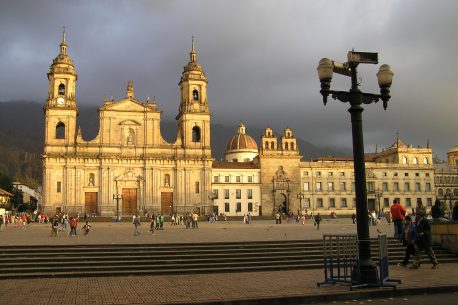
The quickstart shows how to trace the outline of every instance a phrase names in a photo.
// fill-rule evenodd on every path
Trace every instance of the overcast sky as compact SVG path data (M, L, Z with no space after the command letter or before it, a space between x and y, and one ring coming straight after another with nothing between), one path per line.
M351 126L348 105L332 100L323 107L316 69L320 58L325 57L344 62L348 50L378 52L380 64L389 63L395 73L388 110L384 111L381 103L364 106L363 121L366 152L375 151L375 146L386 147L394 142L397 132L406 144L426 146L428 138L435 154L445 160L447 150L458 143L458 63L458 1L395 0L373 1L359 0L237 1L136 1L20 0L12 1L0 0L0 101L31 100L44 103L47 95L47 73L53 58L57 55L63 26L67 28L68 51L75 64L78 75L76 94L79 105L102 105L104 96L124 97L127 81L133 80L137 99L156 96L165 120L176 117L179 101L179 80L184 66L188 61L192 35L195 36L198 58L209 80L208 91L213 123L236 125L242 120L249 134L250 126L272 127L280 134L287 125L301 138L318 145L351 147ZM359 65L362 87L367 92L378 93L376 74L379 65ZM335 75L331 88L337 90L349 90L350 78Z

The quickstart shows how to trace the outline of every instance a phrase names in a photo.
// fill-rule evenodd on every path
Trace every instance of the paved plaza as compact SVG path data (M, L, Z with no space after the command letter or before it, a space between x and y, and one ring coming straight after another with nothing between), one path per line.
M97 304L292 304L349 299L373 298L377 296L397 296L433 292L452 292L458 290L458 264L440 264L438 270L431 270L429 264L424 264L420 269L415 270L394 266L390 267L390 277L403 280L396 291L388 288L358 289L351 291L344 285L324 285L317 287L316 282L324 280L323 269L262 272L252 273L229 273L143 276L25 279L0 281L0 304L10 305L21 304ZM199 223L199 229L187 230L180 226L175 228L166 223L164 231L156 231L153 236L148 231L148 223L142 222L142 236L133 237L133 225L128 222L122 223L92 222L93 230L86 236L70 237L62 233L56 238L50 238L50 225L38 224L31 225L24 231L9 225L0 235L0 239L3 245L45 244L164 243L269 240L281 240L314 239L321 238L323 234L356 233L356 228L349 219L324 220L318 232L310 221L306 224L286 223L275 225L273 221L261 220L248 225L238 221L232 221L228 223ZM393 227L383 221L381 225L370 228L373 238L378 234L377 230L391 236Z

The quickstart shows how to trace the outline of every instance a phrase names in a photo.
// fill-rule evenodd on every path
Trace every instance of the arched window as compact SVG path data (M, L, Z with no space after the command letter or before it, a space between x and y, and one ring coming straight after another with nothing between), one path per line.
M275 145L273 141L271 143L271 149L275 149Z
M269 131L267 134L268 138L269 137L271 136L271 132Z
M192 130L192 142L199 142L201 141L201 137L200 128L198 126L194 126Z
M169 174L165 174L164 179L164 186L166 187L170 187L170 176Z
M65 85L61 83L58 88L58 94L61 95L65 95Z
M269 148L269 144L267 140L265 143L265 149L268 149Z
M454 197L458 197L458 188L455 188L453 192L454 196L453 194Z
M442 188L439 188L438 190L438 194L441 198L442 196L443 198L444 192Z
M288 150L289 148L288 142L285 142L285 150Z
M429 161L427 157L424 157L424 164L427 164L425 165L429 164Z
M55 138L58 139L65 139L65 124L63 122L59 122L56 126L55 134Z
M407 156L406 158L405 155L402 159L403 164L407 164L408 162Z
M197 89L194 89L193 92L193 100L198 101L199 99L199 93Z
M291 150L295 150L295 147L294 143L291 143Z
M418 159L419 158L415 157L413 159L413 164L418 164Z

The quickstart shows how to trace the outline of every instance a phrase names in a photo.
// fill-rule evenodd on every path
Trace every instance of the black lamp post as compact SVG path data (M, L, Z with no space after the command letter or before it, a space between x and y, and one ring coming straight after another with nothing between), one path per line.
M116 220L118 223L119 219L119 200L122 199L122 195L118 193L117 193L113 195L113 199L116 200Z
M297 199L299 199L300 205L300 212L297 214L301 215L302 213L302 200L303 200L305 196L304 195L302 192L298 192L300 193L297 193Z
M377 76L381 94L376 94L364 93L360 91L358 82L357 67L360 63L378 64L378 53L371 53L350 51L347 55L348 61L344 64L325 58L321 59L317 68L319 77L321 84L321 93L323 97L323 102L326 105L329 94L335 99L345 103L349 101L350 105L349 111L351 115L354 163L357 221L357 232L359 248L359 270L354 270L353 276L355 280L362 284L378 284L378 279L377 268L371 258L370 239L369 232L367 202L366 177L365 173L364 152L362 121L362 113L364 109L361 105L375 103L382 99L385 111L390 97L390 88L392 81L393 73L389 65L382 65L379 70ZM334 71L339 74L351 77L351 88L349 92L345 91L338 91L330 90L330 85Z

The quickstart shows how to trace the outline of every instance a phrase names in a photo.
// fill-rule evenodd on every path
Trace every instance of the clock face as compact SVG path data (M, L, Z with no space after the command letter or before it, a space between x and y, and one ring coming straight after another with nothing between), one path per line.
M60 105L63 105L65 101L64 98L60 97L57 99L57 103Z

